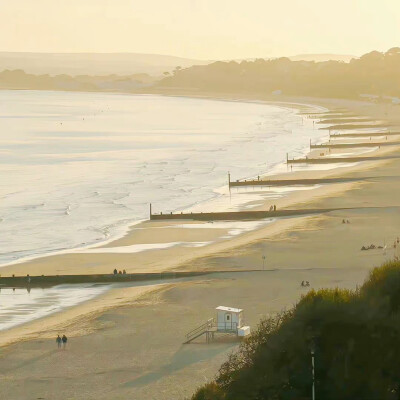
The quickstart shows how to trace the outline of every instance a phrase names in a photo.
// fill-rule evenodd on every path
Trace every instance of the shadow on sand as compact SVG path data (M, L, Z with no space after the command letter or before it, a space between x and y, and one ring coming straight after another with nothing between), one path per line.
M211 359L217 355L226 351L238 345L238 342L236 338L224 338L223 341L209 344L195 344L183 345L174 355L170 363L161 367L157 370L143 375L129 382L125 383L125 386L129 387L133 387L147 385L184 368L190 365L203 361Z

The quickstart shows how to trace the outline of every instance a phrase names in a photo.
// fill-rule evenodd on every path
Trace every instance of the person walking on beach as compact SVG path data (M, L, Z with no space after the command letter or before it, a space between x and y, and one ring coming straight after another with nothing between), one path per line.
M65 350L68 338L67 340L67 338L65 334L62 336L63 349Z
M62 339L61 338L58 334L56 339L57 347L60 348L61 348Z

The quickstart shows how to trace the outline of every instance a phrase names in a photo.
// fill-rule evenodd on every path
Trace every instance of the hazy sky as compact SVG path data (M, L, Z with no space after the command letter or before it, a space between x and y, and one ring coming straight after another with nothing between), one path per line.
M218 59L293 55L301 53L335 53L359 55L374 49L383 50L400 45L400 0L0 0L0 51L65 52L132 52L166 54L203 59Z

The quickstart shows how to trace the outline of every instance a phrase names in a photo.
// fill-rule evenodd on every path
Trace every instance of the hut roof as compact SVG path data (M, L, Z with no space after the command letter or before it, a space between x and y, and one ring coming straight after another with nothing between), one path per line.
M226 311L235 313L239 313L243 311L242 309L235 308L223 306L219 306L215 308L217 309L216 310L222 311Z

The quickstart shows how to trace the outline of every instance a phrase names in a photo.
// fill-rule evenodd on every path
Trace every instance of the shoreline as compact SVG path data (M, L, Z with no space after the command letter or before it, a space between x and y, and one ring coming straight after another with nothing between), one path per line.
M73 254L84 250L106 246L123 238L128 235L130 231L144 222L149 220L140 218L138 219L133 219L118 226L117 231L110 237L106 237L103 239L81 245L75 247L49 251L44 253L27 255L15 260L5 262L0 265L0 276L6 271L10 270L12 266L22 264L28 263L33 261L55 256ZM217 201L226 194L222 192L227 186L214 187L214 188L209 198L197 202L191 203L179 209L174 209L174 211L184 211L189 210L194 207L206 207L210 203ZM299 104L294 107L290 106L286 107L281 104L268 104L266 105L275 106L293 112L298 118L304 118L299 114L301 110L308 109L315 111L325 108L311 105L313 104ZM265 102L245 101L238 100L205 98L204 100L211 100L227 102L236 102L265 104ZM284 160L280 162L270 165L267 170L262 173L267 174L274 171L275 168L285 166ZM158 94L146 93L114 93L119 94L138 96L136 95L147 95L152 96ZM299 153L307 155L307 147ZM243 202L244 208L247 202ZM179 96L167 96L170 97L181 97ZM103 94L111 94L107 92ZM245 175L242 179L246 179ZM324 135L321 130L321 135Z
M228 102L234 102L253 103L274 106L291 111L295 111L298 117L303 118L304 111L308 109L310 113L321 111L330 111L329 109L318 104L312 104L311 100L304 102L291 102L271 100L265 100L230 97L223 97L191 94L187 95L181 94L172 94L145 92L132 93L104 92L104 94L129 95L157 95L169 97L189 98ZM4 263L0 265L0 275L6 271L11 270L14 265L24 264L52 257L77 253L89 249L93 249L111 245L129 235L130 231L144 222L149 221L146 219L135 219L126 224L122 225L118 228L119 232L112 236L103 240L75 247L52 251L42 254L35 254L23 257L14 261ZM214 194L211 198L187 206L181 209L184 212L194 207L200 207L216 200L221 197L221 193L217 192L224 187L214 188ZM281 168L285 165L284 161L269 166L268 171L260 172L260 176L280 178L283 174L274 172L275 169ZM350 167L337 165L331 169L333 170ZM311 153L305 147L301 154L305 155ZM255 178L255 174L254 176L238 178L241 180ZM321 127L314 128L322 131L326 128ZM37 90L25 89L29 91L35 91ZM94 93L92 92L81 92L84 93ZM255 208L256 211L261 208ZM318 168L315 173L319 172Z
M100 315L112 309L129 305L133 305L143 297L172 287L174 283L165 283L142 286L122 287L120 288L111 286L106 292L89 300L87 300L75 306L65 308L58 312L52 313L44 317L35 319L5 330L0 331L0 348L22 341L32 340L38 337L45 338L52 338L61 330L68 330L71 337L82 335L86 335L102 327L91 327L90 322Z
M178 253L175 261L161 267L153 262L150 271L146 265L143 270L150 272L168 271L175 267L179 270L192 271L196 270L185 267L190 261L212 256L214 254L244 245L258 240L262 237L272 237L281 235L292 229L296 229L296 225L303 225L310 218L306 217L276 220L266 226L261 226L223 241L215 241L204 248L191 250L186 254ZM364 183L360 182L339 182L329 186L314 188L306 193L295 193L282 199L280 208L284 208L294 204L305 204L309 205L314 201L338 193L343 193ZM299 179L305 175L314 177L338 175L343 176L356 172L368 170L379 164L387 161L363 162L349 167L339 166L330 170L314 170L297 171L289 176ZM25 275L25 271L33 269L40 268L42 263L50 262L52 264L51 258L55 258L55 264L63 263L62 259L57 261L58 257L67 257L73 255L70 251L62 254L36 258L27 262L23 262L2 267L1 272L14 272ZM105 248L124 245L131 241L133 232L138 229L145 229L154 222L142 221L128 227L125 234L116 239L111 239L105 243L88 246L84 248ZM312 105L303 103L285 103L277 102L273 104L260 100L256 102L290 108L294 104L300 107L296 109L298 113L305 107L315 107L315 109L328 109L320 105ZM277 173L273 175L261 175L268 177L281 178L289 173ZM118 254L112 253L108 255L109 262L116 262L112 260L118 258ZM252 210L265 209L265 201L259 206L252 208ZM232 99L220 99L224 101L243 101ZM167 232L169 226L160 226ZM177 253L176 249L171 249L170 253ZM73 308L80 308L79 304ZM189 230L181 233L187 234ZM54 268L50 264L50 269Z

